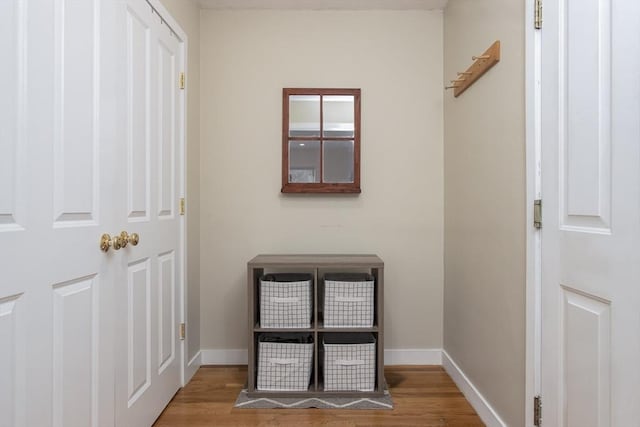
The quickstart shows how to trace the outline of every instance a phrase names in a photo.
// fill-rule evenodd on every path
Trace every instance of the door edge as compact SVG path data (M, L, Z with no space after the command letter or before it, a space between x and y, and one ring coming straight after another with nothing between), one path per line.
M534 398L540 394L541 362L541 230L534 227L534 201L542 198L541 189L541 109L541 29L535 29L535 0L525 0L525 148L526 158L525 162L526 202L525 213L526 221L525 225L526 245L525 304L526 317L525 322L525 401L524 426L534 426Z

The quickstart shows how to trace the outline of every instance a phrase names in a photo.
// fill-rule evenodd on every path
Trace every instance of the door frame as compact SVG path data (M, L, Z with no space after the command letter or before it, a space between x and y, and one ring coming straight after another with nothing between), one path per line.
M533 426L534 406L534 397L540 395L541 385L541 264L542 257L541 246L541 231L533 226L533 208L535 199L542 199L541 162L542 145L541 136L541 30L534 27L535 0L525 0L525 159L526 205L525 210L526 248L525 309L526 313L525 326L525 403L524 426Z
M187 130L186 121L187 113L188 79L185 79L185 87L181 91L178 99L179 105L179 125L178 158L179 170L177 175L180 182L178 189L178 198L186 198L186 152ZM180 215L180 253L178 261L181 269L178 286L178 296L180 308L178 316L181 324L186 322L188 312L187 277L187 242L186 223L188 214L186 209L184 215ZM180 47L181 59L180 70L187 76L188 54L188 38L186 33L161 2L161 0L145 0L170 28L178 38ZM184 387L199 367L195 357L192 361L187 360L187 343L188 337L186 333L184 339L179 339L180 351L180 384Z

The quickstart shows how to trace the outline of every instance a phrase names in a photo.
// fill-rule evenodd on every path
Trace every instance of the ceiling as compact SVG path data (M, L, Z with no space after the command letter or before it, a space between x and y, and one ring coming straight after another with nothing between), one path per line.
M311 10L421 10L442 9L446 6L447 0L197 0L203 9L288 9Z

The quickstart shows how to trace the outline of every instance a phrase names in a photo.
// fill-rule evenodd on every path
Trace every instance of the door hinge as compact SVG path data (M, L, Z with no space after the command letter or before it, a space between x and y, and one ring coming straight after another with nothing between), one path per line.
M534 399L534 426L540 427L541 426L542 416L542 406L541 397L539 396L535 396Z
M186 334L186 327L185 323L181 323L180 326L180 331L179 336L180 340L185 340Z
M542 200L540 199L536 199L538 200L534 200L534 226L537 230L538 229L542 228Z
M181 215L185 215L185 198L181 198L179 202L179 214Z
M184 89L185 87L185 76L184 72L181 72L179 78L179 87L180 89Z
M541 29L543 20L542 19L542 0L535 0L534 21L534 25L535 29Z

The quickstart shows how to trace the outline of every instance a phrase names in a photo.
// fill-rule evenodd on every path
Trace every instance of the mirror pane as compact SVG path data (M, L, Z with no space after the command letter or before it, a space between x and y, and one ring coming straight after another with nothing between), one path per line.
M323 182L332 183L354 183L354 141L324 141L323 146Z
M323 136L328 137L354 137L354 96L333 96L323 96Z
M320 95L289 95L289 137L304 136L320 136Z
M320 164L321 160L320 145L320 141L289 141L289 169L288 174L290 183L313 183L320 182Z

